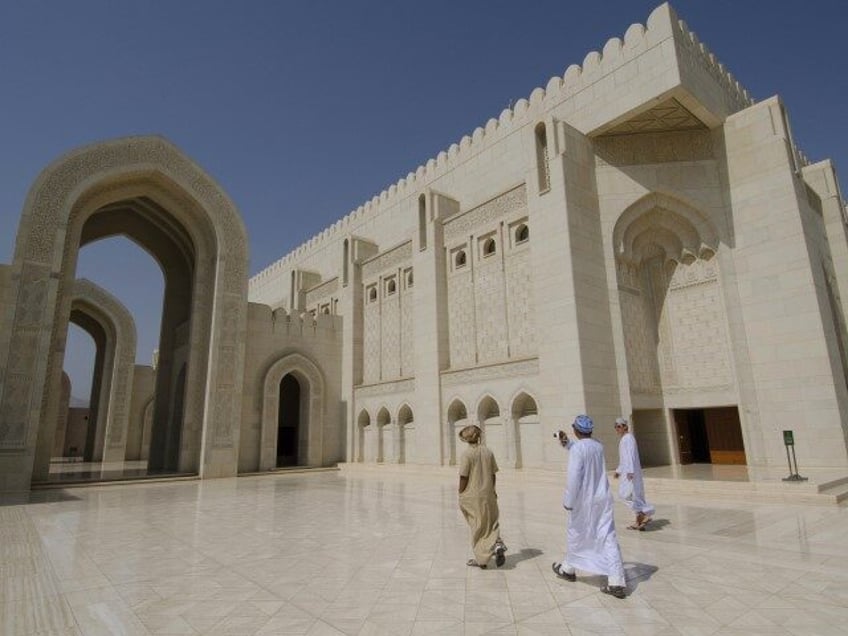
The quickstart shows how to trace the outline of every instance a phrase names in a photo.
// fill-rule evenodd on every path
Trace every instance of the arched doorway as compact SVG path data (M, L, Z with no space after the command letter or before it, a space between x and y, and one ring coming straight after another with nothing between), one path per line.
M301 390L300 385L295 376L290 373L281 378L279 392L279 403L276 464L279 467L294 466L298 464L299 436L301 417L300 409L301 401Z
M511 418L514 424L515 436L515 464L516 468L541 466L544 462L543 445L543 439L536 400L527 393L522 391L513 400L511 411Z
M270 470L277 467L299 465L324 466L325 386L324 378L319 368L312 360L299 353L291 353L274 362L265 374L259 455L260 459L259 470Z
M378 412L377 419L376 462L380 463L393 461L394 437L391 427L391 417L387 408L383 407Z
M367 441L370 437L371 423L371 419L367 410L363 409L360 413L357 420L357 452L356 456L359 463L363 463L367 460L368 454L366 450Z
M466 406L460 399L456 399L451 402L447 412L447 428L446 432L447 440L447 447L449 450L449 465L455 465L457 461L457 435L459 430L463 427L468 424L468 418Z
M498 461L503 465L509 458L506 442L506 435L504 429L503 421L500 415L500 409L496 400L492 397L487 395L480 402L477 409L477 420L484 433L484 441L493 453Z
M654 441L643 446L643 465L698 461L745 463L745 443L737 406L738 397L721 268L719 235L708 214L669 194L649 193L623 211L612 230L628 383L632 402L639 404L639 439ZM671 407L673 417L662 417L661 413Z
M199 473L202 477L236 475L246 313L247 265L247 238L236 208L214 181L174 146L160 137L134 137L98 144L68 154L44 170L31 189L23 211L12 268L13 285L4 321L8 327L0 337L0 385L5 386L0 399L0 474L16 476L5 487L25 491L32 476L36 434L58 418L63 354L78 253L82 246L105 237L124 235L150 253L163 269L165 287L150 457L151 468ZM184 407L181 418L174 418L177 382L183 362L186 366ZM179 449L168 448L170 440L179 438ZM177 435L171 429L183 423Z
M412 410L409 405L405 404L399 410L397 418L397 430L398 442L397 463L403 464L408 462L413 463L416 461L416 433L414 419Z

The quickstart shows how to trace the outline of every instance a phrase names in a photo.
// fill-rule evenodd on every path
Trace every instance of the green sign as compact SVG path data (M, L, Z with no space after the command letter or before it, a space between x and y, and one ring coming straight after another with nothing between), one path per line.
M794 438L792 430L784 430L783 433L784 444L787 446L794 446Z

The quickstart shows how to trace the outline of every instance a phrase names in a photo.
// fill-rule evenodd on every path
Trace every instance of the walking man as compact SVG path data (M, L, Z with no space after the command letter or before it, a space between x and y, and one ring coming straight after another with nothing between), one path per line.
M467 565L486 569L489 560L494 556L497 567L501 567L505 561L506 548L499 535L499 510L495 488L496 474L498 467L493 454L481 441L482 431L477 425L468 425L459 432L459 438L468 444L468 448L463 454L460 461L459 482L459 505L471 531L471 543L475 559L468 560Z
M559 437L560 443L569 450L570 455L567 472L567 483L563 498L563 507L569 511L567 529L567 551L561 562L552 564L552 569L558 577L571 582L576 581L576 569L607 576L608 582L600 590L617 598L625 598L625 575L613 517L613 501L606 473L603 446L592 438L593 422L588 415L577 415L572 426L576 440L572 441L561 431Z
M615 420L615 430L620 437L619 448L619 464L614 474L615 479L621 479L619 486L619 496L636 514L636 521L627 528L644 531L652 516L655 512L655 508L645 501L644 485L638 448L635 438L629 430L629 425L626 419L620 417Z

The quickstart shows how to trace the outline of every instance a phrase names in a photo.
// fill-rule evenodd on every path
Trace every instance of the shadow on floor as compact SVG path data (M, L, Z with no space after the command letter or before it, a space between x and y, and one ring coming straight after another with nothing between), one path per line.
M50 490L39 490L22 493L18 493L0 494L0 506L9 506L33 504L50 503L69 501L77 501L81 499L62 489L52 489Z
M514 569L516 565L522 561L528 560L534 558L543 554L543 551L535 548L525 548L514 554L507 553L505 565L499 569Z

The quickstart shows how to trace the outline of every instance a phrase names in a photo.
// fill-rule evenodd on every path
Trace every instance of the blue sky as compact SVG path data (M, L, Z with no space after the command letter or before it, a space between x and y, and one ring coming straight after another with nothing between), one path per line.
M592 3L540 0L394 1L217 1L32 0L0 3L0 262L11 263L19 215L28 189L43 166L75 147L119 136L154 133L166 136L216 178L240 208L250 237L251 273L255 273L376 194L547 81L636 22L643 23L657 2L638 0L598 0ZM844 112L848 91L845 45L848 4L842 1L679 0L671 5L758 101L779 93L787 105L796 142L812 161L831 157L844 179L848 165L848 126ZM88 246L81 254L78 274L101 284L121 299L138 318L140 361L148 362L157 341L162 279L152 260L125 239L115 239ZM78 397L86 393L93 344L72 331L66 363Z

